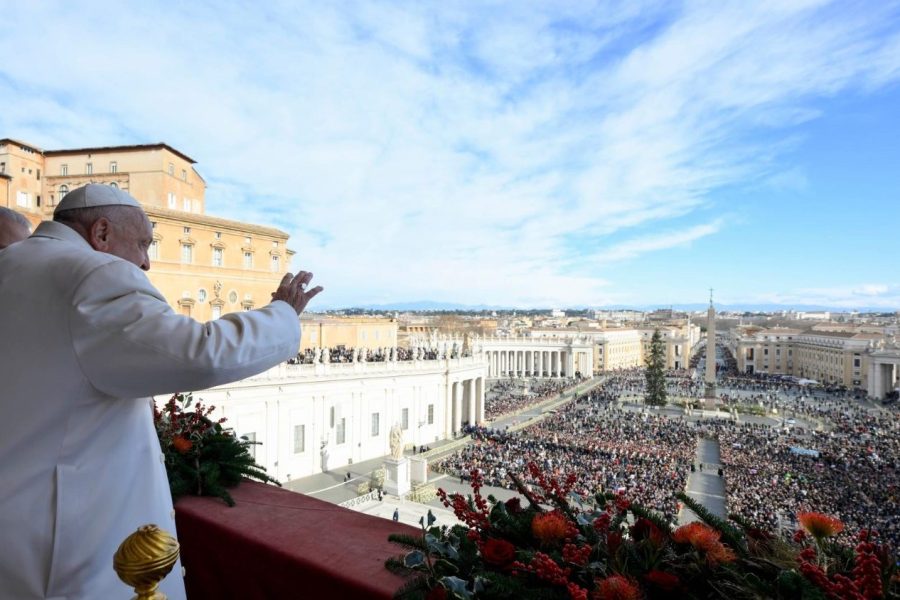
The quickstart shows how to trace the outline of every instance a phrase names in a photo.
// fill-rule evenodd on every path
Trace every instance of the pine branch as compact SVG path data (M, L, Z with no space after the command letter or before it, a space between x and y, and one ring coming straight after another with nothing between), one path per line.
M657 512L636 504L631 504L630 509L635 516L646 519L655 525L660 530L670 535L672 532L672 527L669 521L661 514Z
M393 533L388 536L389 541L408 548L412 550L421 550L427 552L428 548L426 542L421 537L408 534Z

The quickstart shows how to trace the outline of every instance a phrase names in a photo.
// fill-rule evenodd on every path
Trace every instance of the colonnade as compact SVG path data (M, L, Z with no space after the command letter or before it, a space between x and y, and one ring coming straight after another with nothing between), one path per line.
M485 413L485 386L483 377L476 377L453 382L448 387L448 401L447 405L448 417L447 422L449 426L448 436L457 434L461 431L464 424L475 425L484 425Z
M591 376L591 358L588 352L581 352L558 349L549 350L539 349L527 349L525 350L485 350L488 362L488 376L493 378L504 377L522 377L551 378L574 377L576 371L580 371L583 376Z

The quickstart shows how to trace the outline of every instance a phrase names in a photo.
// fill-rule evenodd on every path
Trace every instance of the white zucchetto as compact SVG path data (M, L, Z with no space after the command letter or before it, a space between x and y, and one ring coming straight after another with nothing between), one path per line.
M129 194L117 188L101 184L88 184L66 194L54 210L54 214L67 210L106 206L130 206L140 208L140 204Z

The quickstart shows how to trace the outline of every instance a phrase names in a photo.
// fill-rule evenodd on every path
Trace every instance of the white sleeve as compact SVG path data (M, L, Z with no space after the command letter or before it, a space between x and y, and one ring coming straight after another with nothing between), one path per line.
M257 310L229 314L205 324L175 313L141 270L125 261L116 260L94 269L80 284L73 295L69 326L74 351L85 377L97 390L116 397L131 398L202 389L235 381L264 371L296 355L300 342L299 317L288 303L277 301Z

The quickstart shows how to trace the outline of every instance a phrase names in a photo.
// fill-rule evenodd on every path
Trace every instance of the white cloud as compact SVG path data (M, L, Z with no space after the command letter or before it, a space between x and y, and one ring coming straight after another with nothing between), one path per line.
M209 186L206 203L213 214L276 225L292 233L297 266L311 267L328 289L328 305L424 298L472 303L595 304L614 296L599 264L636 259L716 233L727 224L710 198L714 189L753 177L790 186L802 180L800 172L779 162L790 149L779 129L804 123L821 113L807 101L849 89L876 89L900 79L899 35L883 29L894 7L877 4L856 15L826 2L688 3L674 10L668 3L506 3L405 6L367 2L344 5L285 3L170 6L135 2L97 19L94 11L72 5L21 2L6 8L0 55L29 57L0 65L0 133L50 147L165 141L194 157ZM573 260L571 239L585 235L631 237L611 247L602 260ZM694 223L672 234L673 218Z

